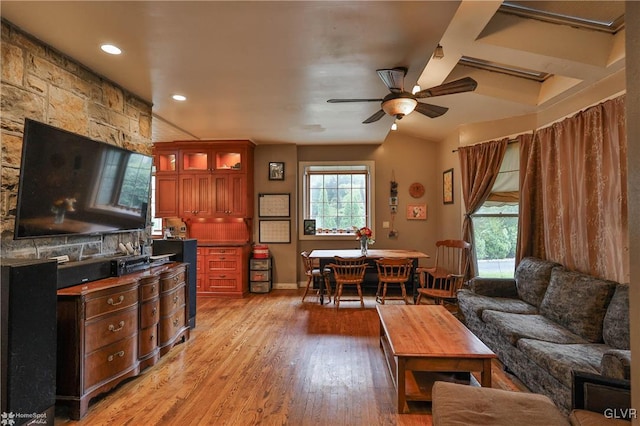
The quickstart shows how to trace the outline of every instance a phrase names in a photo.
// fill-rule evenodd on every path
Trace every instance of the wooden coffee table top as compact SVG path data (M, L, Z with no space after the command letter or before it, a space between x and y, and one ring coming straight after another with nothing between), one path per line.
M428 358L428 357L459 358L495 358L496 356L489 348L472 333L442 305L378 305L376 308L386 335L395 356Z

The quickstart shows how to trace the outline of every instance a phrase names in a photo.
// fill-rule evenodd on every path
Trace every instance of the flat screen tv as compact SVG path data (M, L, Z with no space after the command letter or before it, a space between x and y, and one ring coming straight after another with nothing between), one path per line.
M14 235L15 239L76 234L97 234L145 228L149 201L152 160L149 156L104 143L26 118L25 123Z

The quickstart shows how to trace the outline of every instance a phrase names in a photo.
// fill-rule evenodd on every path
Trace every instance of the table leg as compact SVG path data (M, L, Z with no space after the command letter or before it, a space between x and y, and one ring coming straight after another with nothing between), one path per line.
M488 358L483 361L483 370L481 373L481 386L490 388L492 386L491 367L491 359Z
M397 386L397 413L409 413L408 406L406 400L406 378L405 357L397 357L397 376L396 380Z

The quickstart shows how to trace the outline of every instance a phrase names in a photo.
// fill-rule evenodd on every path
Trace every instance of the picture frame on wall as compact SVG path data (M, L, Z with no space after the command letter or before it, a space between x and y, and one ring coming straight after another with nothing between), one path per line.
M280 181L284 181L285 166L285 162L269 162L269 180Z
M406 212L406 219L411 220L427 220L427 205L423 203L421 204L408 204Z
M454 189L453 172L453 168L443 171L443 204L454 204Z

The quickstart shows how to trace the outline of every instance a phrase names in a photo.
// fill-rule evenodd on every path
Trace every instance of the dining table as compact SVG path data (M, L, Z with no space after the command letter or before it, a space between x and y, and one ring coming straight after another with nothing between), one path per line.
M383 258L406 258L411 259L413 266L413 275L410 279L412 285L414 302L417 296L417 291L415 283L417 282L415 271L419 264L419 259L427 259L431 256L417 250L405 249L368 249L364 255L368 261ZM355 258L364 256L360 249L313 249L309 255L310 259L318 259L320 270L322 270L332 263L336 256L346 258ZM324 304L324 290L321 285L318 290L320 295L320 303Z

